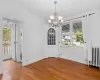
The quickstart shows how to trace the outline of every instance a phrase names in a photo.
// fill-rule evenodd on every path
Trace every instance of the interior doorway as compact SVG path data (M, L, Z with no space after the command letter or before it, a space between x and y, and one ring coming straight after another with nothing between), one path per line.
M47 33L46 38L46 55L45 53L46 57L59 57L60 53L60 28L50 27L49 26L46 30L46 35Z
M22 73L17 71L20 69L21 69L22 65L22 59L23 45L23 31L22 24L14 22L11 21L13 20L9 21L11 20L7 21L9 20L4 20L4 25L2 29L2 42L3 50L2 48L3 52L2 50L3 54L3 75L2 79L6 80L7 78L7 80L10 79L14 79L15 76L17 80L19 80L16 76L16 75L20 75Z
M23 31L22 24L18 23L15 23L17 22L9 19L7 19L1 18L0 21L0 74L4 73L3 74L2 79L6 79L8 80L10 77L10 79L12 78L13 80L13 77L9 76L9 73L11 73L11 75L14 75L18 73L17 70L20 66L20 69L21 69L22 64L22 60L23 46ZM14 71L15 69L16 71L16 72ZM15 66L18 65L19 65L19 66Z
M3 37L2 35L3 49L3 59L4 61L8 60L12 60L16 62L20 62L21 64L22 60L22 49L23 51L22 47L23 49L22 45L23 41L22 42L23 38L23 33L21 24L16 23L9 21L4 20L4 25L2 29L2 33Z
M5 26L2 30L3 34L3 60L6 60L11 59L11 29L6 27Z

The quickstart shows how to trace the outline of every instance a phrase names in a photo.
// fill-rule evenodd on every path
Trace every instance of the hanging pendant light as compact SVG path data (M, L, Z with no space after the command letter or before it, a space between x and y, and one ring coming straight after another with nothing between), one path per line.
M57 11L56 13L56 9L57 1L54 1L55 6L55 10L54 14L50 16L49 21L48 19L49 26L53 27L57 27L61 26L63 21L63 17L62 16L58 16Z

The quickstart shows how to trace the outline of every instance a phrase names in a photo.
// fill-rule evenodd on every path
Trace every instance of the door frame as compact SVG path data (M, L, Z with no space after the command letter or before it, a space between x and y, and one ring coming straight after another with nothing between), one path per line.
M23 24L22 23L18 23L18 22L9 19L1 19L6 21L10 21L11 22L11 27L10 27L12 32L11 32L11 57L14 61L16 61L16 62L22 62L21 58L20 58L21 51L23 53L23 41L22 41L22 45L21 45L22 47L20 47L20 42L21 42L20 35L21 34L21 29L22 29L22 34L23 34ZM21 50L20 48L22 48ZM22 38L23 38L23 35ZM13 58L12 58L13 55ZM23 40L23 39L22 39ZM2 45L3 45L3 44Z
M3 48L2 35L2 29L4 25L3 22L2 18L0 16L0 40L1 38L0 43L0 74L4 73L3 72Z
M15 23L12 29L14 34L12 34L12 39L13 37L12 41L12 45L14 49L11 51L15 54L13 54L14 56L13 57L14 61L18 62L22 62L21 57L22 52L23 54L23 25L21 24ZM21 29L22 31L22 42L21 39Z

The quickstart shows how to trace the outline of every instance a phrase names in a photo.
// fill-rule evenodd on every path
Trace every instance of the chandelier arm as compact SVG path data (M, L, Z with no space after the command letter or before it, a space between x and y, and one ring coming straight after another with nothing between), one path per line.
M59 24L59 26L62 24L60 19Z

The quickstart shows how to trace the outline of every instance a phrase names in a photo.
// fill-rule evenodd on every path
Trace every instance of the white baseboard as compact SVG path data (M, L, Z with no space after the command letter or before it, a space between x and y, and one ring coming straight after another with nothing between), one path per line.
M24 62L22 62L22 66L26 66L33 63L43 59L45 58L42 58L40 59L33 61L35 60L31 60Z
M58 57L61 58L73 61L78 62L84 64L86 64L85 61L80 61L69 59L65 58L67 57L62 56Z
M40 60L44 59L45 58L41 58L37 60L31 60L23 62L22 61L22 66L25 66L31 64ZM80 61L69 59L68 59L64 56L59 56L59 58L61 58L73 61L78 62L84 64L86 64L85 61ZM44 57L47 58L49 57Z

